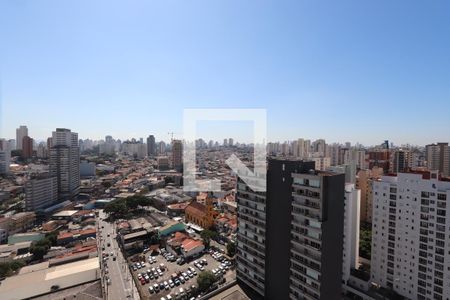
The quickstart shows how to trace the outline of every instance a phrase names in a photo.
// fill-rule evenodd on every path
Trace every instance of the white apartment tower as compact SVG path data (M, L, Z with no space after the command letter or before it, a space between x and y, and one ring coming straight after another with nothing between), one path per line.
M21 150L22 150L22 142L24 137L27 136L28 136L28 130L27 126L21 125L20 127L16 129L16 149Z
M79 168L80 164L80 152L78 144L78 134L73 132L68 129L57 128L52 135L52 146L50 149L50 175L53 177L57 177L58 189L58 198L63 199L70 199L79 194L80 180L80 172Z
M446 205L450 197L450 182L439 180L438 171L418 173L399 173L397 177L389 176L384 176L379 180L373 182L373 204L371 281L384 287L389 288L408 299L450 299L450 221L450 206Z
M34 211L45 208L57 202L58 198L58 184L57 177L53 177L45 176L46 177L33 178L26 182L25 189L26 193L25 204L25 209L28 211Z

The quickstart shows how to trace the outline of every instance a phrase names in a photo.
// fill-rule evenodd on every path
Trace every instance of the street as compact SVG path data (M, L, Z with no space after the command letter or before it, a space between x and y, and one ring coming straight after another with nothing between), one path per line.
M115 238L116 234L113 224L103 221L107 217L101 209L97 220L99 225L99 236L98 236L100 244L99 251L101 252L100 256L102 260L101 264L103 277L108 276L110 279L110 284L106 284L106 280L104 280L106 287L106 296L103 298L110 300L122 300L127 298L136 299L140 299L138 292L131 277L127 264L119 248ZM109 255L106 261L103 260L103 252L108 253ZM104 274L106 269L108 269L108 274ZM105 251L101 251L104 246ZM113 257L117 257L114 262ZM112 251L113 256L110 255Z

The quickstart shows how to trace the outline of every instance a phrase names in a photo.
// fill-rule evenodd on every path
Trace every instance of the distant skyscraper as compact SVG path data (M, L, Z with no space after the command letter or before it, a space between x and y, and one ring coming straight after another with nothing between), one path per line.
M183 158L182 156L183 152L182 145L182 141L180 140L173 140L172 143L172 164L174 169L180 172L181 171L182 171L183 162Z
M426 146L426 153L427 165L428 169L432 171L437 170L444 176L450 176L450 148L448 143L439 143L435 144L431 144Z
M228 144L231 148L233 146L234 142L233 138L229 138L228 140Z
M368 151L367 156L368 154L368 168L371 169L376 166L377 167L379 167L383 169L385 173L389 172L390 166L390 153L389 149L383 149ZM384 144L384 147L387 147L389 145Z
M42 142L38 145L37 149L36 154L38 158L47 158L48 156L48 151L45 145L46 144Z
M22 140L22 158L26 159L30 159L32 157L33 151L33 139L28 136L24 136Z
M390 170L394 173L400 173L407 172L412 166L412 153L408 150L396 150L393 155L392 170Z
M371 266L371 281L386 288L391 289L407 299L448 299L450 294L450 205L448 205L450 197L450 182L439 180L438 172L424 172L420 174L406 173L400 173L396 176L384 176L378 181L373 181L373 212Z
M114 141L112 136L109 135L105 137L105 142L108 143L113 143Z
M25 191L26 195L25 202L25 209L28 211L34 211L45 208L57 202L58 198L58 182L57 177L51 177L47 175L42 176L28 180L25 186Z
M326 155L326 143L324 139L317 139L313 144L313 151L317 153L319 153L324 156Z
M147 153L148 157L155 157L156 153L156 148L155 137L153 135L149 135L147 139Z
M269 299L335 299L341 292L343 260L344 200L345 174L309 171L314 168L314 162L306 162L295 160L269 159L266 193L254 192L244 182L239 179L237 186L238 213L237 258L237 281L246 285L262 297Z
M159 144L158 150L160 155L164 155L166 152L166 143L163 141L162 140Z
M223 144L224 147L227 147L228 145L228 139L224 139Z
M57 128L53 133L52 140L52 146L50 150L50 175L57 178L58 188L58 199L69 199L74 197L79 194L80 180L80 153L78 145L78 134L72 132L68 129Z
M16 129L16 149L18 150L22 150L23 137L28 136L28 127L23 125Z

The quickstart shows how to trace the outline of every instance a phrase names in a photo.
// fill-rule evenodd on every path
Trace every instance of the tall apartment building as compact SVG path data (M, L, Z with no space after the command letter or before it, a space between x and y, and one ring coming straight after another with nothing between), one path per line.
M439 180L438 171L418 174L408 173L399 173L397 177L383 176L381 180L373 182L373 208L371 270L371 281L388 288L409 299L450 299L450 207L447 203L450 198L450 182Z
M269 159L267 177L267 189L265 193L252 191L240 178L237 185L238 218L237 251L237 279L262 297L269 299L332 299L341 293L344 213L344 181L345 175L314 171L314 162L306 162L298 160Z
M390 165L390 171L394 173L401 173L408 172L412 166L412 155L411 151L407 150L396 150L393 154L393 160L391 164Z
M367 151L359 149L361 150L355 150L356 167L360 169L365 169L367 168L366 157L366 152Z
M343 255L343 268L342 272L343 274L342 278L346 283L350 278L352 269L358 269L359 265L359 243L360 221L360 203L361 191L352 183L346 183L345 188L344 223Z
M182 172L183 164L183 152L182 141L180 140L173 140L172 143L172 165L174 169L180 172L181 170Z
M323 171L330 167L331 165L331 158L329 157L313 157L309 159L315 162L315 169L318 170Z
M48 207L57 202L58 198L58 182L57 177L52 177L48 176L42 176L30 179L25 185L25 191L26 195L25 200L25 209L28 211L34 211Z
M428 169L432 171L437 170L444 176L450 176L450 148L448 143L438 143L434 144L426 145L426 155L427 165Z
M10 159L11 154L10 143L7 141L1 138L0 143L0 174L7 174L9 173Z
M148 157L152 157L152 158L156 156L156 146L155 137L153 135L149 135L147 139L147 153Z
M228 146L232 147L234 145L234 141L233 138L229 138L228 141Z
M16 129L16 149L18 150L22 150L23 137L28 136L28 130L27 126L21 125L20 127Z
M28 136L24 136L22 140L22 158L26 159L30 159L32 157L33 151L33 139Z
M160 141L158 144L158 150L157 148L158 154L159 155L165 155L167 150L167 147L165 142L164 141Z
M52 135L52 145L50 149L50 176L57 178L58 190L58 196L59 200L72 198L79 194L80 180L80 153L78 145L78 134L73 132L68 129L57 128Z
M372 223L372 201L373 195L372 188L373 181L379 179L384 172L382 168L375 167L371 170L359 170L356 177L356 188L360 189L361 193L360 210L360 221L368 223Z
M374 150L368 151L367 155L368 159L368 168L371 169L374 167L379 167L383 169L385 173L389 172L390 166L390 153L389 149L378 149Z
M327 155L326 154L326 147L327 147L326 143L324 139L318 139L312 143L312 148L313 152L318 153L323 156Z

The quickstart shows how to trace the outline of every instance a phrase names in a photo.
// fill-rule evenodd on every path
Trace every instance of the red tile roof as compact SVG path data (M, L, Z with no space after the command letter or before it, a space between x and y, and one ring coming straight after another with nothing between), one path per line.
M198 247L203 246L203 242L199 240L187 239L182 242L182 246L184 250L184 251L188 252Z

